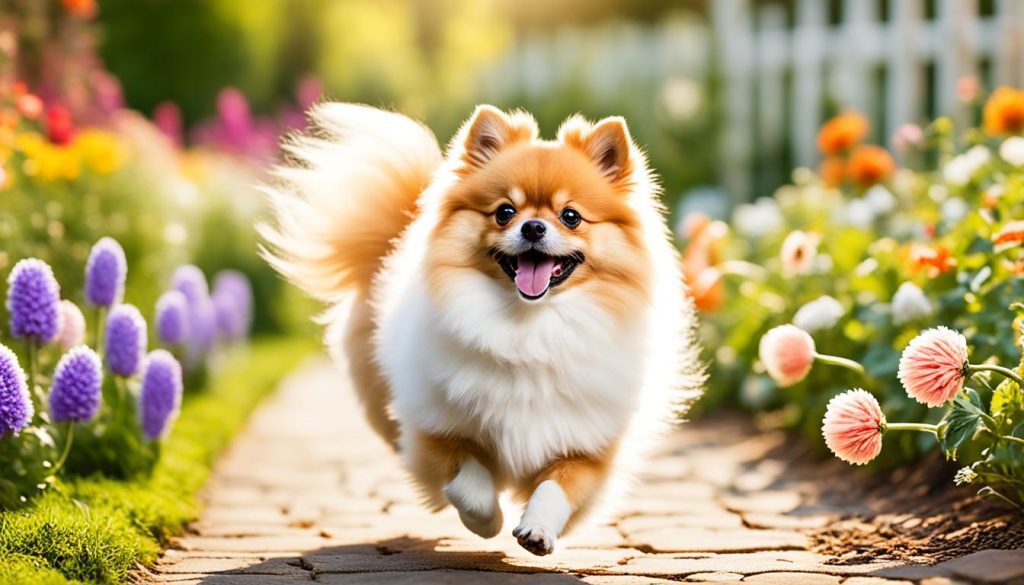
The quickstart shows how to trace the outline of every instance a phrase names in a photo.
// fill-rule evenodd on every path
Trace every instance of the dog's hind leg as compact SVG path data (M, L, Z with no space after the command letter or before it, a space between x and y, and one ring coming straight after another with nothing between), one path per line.
M411 458L411 467L418 482L425 491L430 504L437 508L443 507L444 499L456 509L464 525L471 531L484 538L491 538L500 532L503 522L503 516L498 500L495 479L492 472L485 464L488 460L487 455L467 441L429 435L419 435L406 455Z

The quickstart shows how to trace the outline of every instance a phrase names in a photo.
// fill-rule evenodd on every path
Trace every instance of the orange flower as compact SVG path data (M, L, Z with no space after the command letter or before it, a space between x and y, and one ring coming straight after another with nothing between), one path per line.
M1015 220L1007 223L992 237L996 252L1000 252L1010 248L1018 246L1024 243L1024 220Z
M696 279L690 282L690 291L697 309L702 312L714 312L724 303L725 289L721 273L718 269L711 267L701 272Z
M885 180L895 171L895 164L891 155L883 148L872 145L865 145L857 148L852 154L847 169L849 177L860 186L866 188Z
M982 204L985 209L995 209L998 205L1003 195L1003 187L1000 185L993 185L985 190L982 195Z
M701 222L702 223L683 252L682 259L683 274L690 287L690 291L696 306L699 310L707 312L715 310L721 306L724 300L724 285L720 272L713 266L719 262L719 249L720 243L727 233L727 227L720 221Z
M831 119L822 126L818 134L818 148L827 156L837 155L848 150L861 141L867 135L869 128L866 118L857 112L847 112Z
M67 12L73 16L85 19L89 19L96 15L98 6L95 0L61 0L61 2Z
M44 106L42 100L37 96L33 94L25 94L17 97L15 104L19 113L26 118L34 120L40 117L43 112Z
M691 212L684 217L678 229L680 237L690 239L697 238L712 223L712 219L707 215L701 212Z
M985 104L983 114L985 131L992 135L1011 134L1017 134L1024 130L1024 91L1008 87L1000 87L993 93Z
M835 157L829 157L822 161L819 168L819 174L824 184L829 187L837 187L843 183L846 175L846 164L841 158Z
M948 247L941 245L930 246L925 244L913 244L910 250L910 259L911 267L917 271L924 270L929 278L934 278L947 271L955 267L957 263Z

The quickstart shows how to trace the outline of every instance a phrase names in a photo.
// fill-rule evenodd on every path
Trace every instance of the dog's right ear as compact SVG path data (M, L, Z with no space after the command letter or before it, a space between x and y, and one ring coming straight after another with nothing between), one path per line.
M454 146L458 149L457 154L464 164L464 169L471 170L480 168L510 144L523 140L535 138L538 132L536 124L531 116L517 111L510 116L490 105L480 105L458 133Z

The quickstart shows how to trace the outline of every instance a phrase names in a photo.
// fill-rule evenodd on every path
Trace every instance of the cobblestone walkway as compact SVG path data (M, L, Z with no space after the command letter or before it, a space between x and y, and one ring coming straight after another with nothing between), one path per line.
M602 585L703 581L787 584L961 583L971 579L1002 583L1024 578L1024 564L1017 552L985 551L932 568L894 567L892 563L848 565L809 551L807 532L832 522L841 510L815 491L815 473L793 471L792 463L777 455L786 438L778 434L750 435L739 423L717 420L690 424L677 433L654 463L621 514L613 520L562 540L554 554L540 559L518 548L509 526L495 539L483 540L466 531L451 508L434 516L420 509L395 457L365 426L353 397L341 385L341 378L325 360L319 360L293 374L252 419L249 426L220 463L206 493L207 505L204 515L145 578L158 583L246 585L308 582L339 583L587 583ZM507 510L506 523L517 521L519 512Z

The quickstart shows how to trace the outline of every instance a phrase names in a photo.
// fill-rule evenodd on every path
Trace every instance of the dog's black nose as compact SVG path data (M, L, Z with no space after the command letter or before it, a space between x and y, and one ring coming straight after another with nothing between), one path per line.
M522 236L527 240L532 242L536 242L542 239L545 235L546 229L544 222L536 219L532 219L523 223L521 229Z

